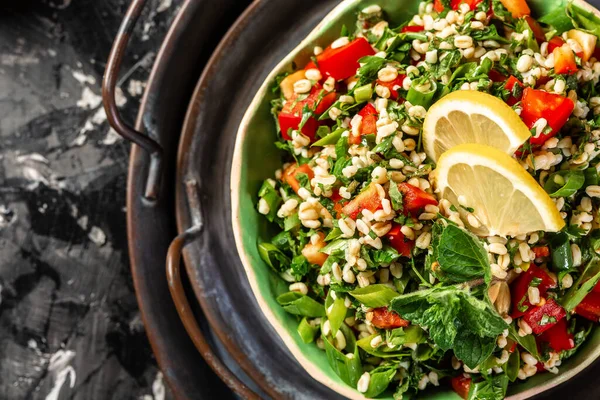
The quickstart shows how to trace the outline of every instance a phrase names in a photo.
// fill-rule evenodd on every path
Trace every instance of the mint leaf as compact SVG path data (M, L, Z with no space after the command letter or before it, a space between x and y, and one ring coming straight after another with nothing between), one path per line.
M471 384L467 400L501 400L505 398L509 380L506 374L503 374L492 377L487 375L483 381Z
M461 328L458 334L453 349L457 358L461 360L470 368L474 368L486 360L492 353L496 344L496 337L486 337L482 338Z
M428 327L431 339L444 351L454 349L457 356L470 368L474 368L488 357L494 349L496 337L508 326L504 321L487 303L472 296L468 291L456 286L440 287L414 292L396 297L390 304L391 309L414 324Z
M491 278L491 274L489 262L487 254L481 242L476 236L465 230L455 225L450 224L445 227L441 220L434 225L433 232L433 259L438 261L440 269L438 273L438 278L444 282L459 283L478 278L485 277L488 283Z

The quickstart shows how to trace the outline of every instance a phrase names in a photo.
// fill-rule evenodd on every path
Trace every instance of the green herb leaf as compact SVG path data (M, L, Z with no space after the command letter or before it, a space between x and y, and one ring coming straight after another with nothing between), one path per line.
M375 284L351 291L349 294L366 306L374 308L387 307L393 298L398 297L398 293L386 285L380 284Z
M306 257L300 254L300 255L293 257L290 267L295 278L299 280L307 274L311 270L311 266Z
M549 245L551 252L552 262L551 266L554 271L558 272L571 270L573 267L573 259L569 237L566 233L560 232L551 239Z
M506 374L503 374L495 376L485 376L483 381L471 383L469 393L467 400L501 400L505 398L509 380Z
M496 337L486 337L482 338L475 334L462 330L458 332L453 348L456 357L461 360L470 368L474 368L486 360L492 353L496 345Z
M516 329L513 325L509 325L509 338L516 342L528 352L537 359L540 360L541 358L538 350L536 341L534 335L519 336Z
M320 303L308 296L295 292L288 292L277 297L277 302L288 312L292 314L297 315L314 318L319 317L325 317L325 310L324 305Z
M569 16L574 27L585 31L600 37L600 18L590 11L581 8L577 6L570 2L566 7L566 12L568 16Z
M465 350L470 342L472 347L478 346L482 355L488 350L487 339L496 338L507 326L503 319L485 302L477 299L464 290L455 285L448 287L439 287L410 293L399 296L392 300L390 307L401 316L415 324L428 327L431 339L444 351L451 349L457 344ZM465 361L470 368L476 368L472 363L479 358L471 355ZM458 339L462 343L457 343Z
M520 370L520 352L518 348L514 348L516 349L511 354L508 361L504 364L502 366L503 369L510 381L513 382L517 379L519 368Z
M403 210L403 196L398 187L397 183L393 182L395 181L390 181L389 192L390 197L392 205L392 207L395 211L402 212Z
M596 285L600 280L600 261L597 257L593 257L588 263L582 273L577 280L564 296L560 300L560 302L567 312L573 311Z
M578 170L563 170L551 174L547 179L544 189L551 197L568 197L576 193L580 189L582 188L585 182L585 176L583 172Z
M480 240L475 236L469 232L455 225L450 224L446 226L440 221L435 224L432 232L433 236L433 259L439 261L441 273L439 277L441 281L454 283L463 282L481 277L485 277L488 282L491 278L490 266L487 254Z
M574 28L571 18L567 15L565 7L555 7L551 11L544 15L539 18L538 21L544 24L551 26L555 31L555 35L560 35L565 32Z
M403 345L407 343L414 343L418 344L426 342L426 334L424 330L417 325L411 325L404 328L397 328L390 330L386 330L386 342L395 346L399 346Z
M392 365L386 365L378 367L368 373L371 375L367 392L363 395L368 398L373 398L379 395L385 391L394 377L398 369L397 363Z
M291 262L291 260L279 249L275 246L269 243L262 243L258 245L259 253L263 261L277 273L282 272L287 269Z

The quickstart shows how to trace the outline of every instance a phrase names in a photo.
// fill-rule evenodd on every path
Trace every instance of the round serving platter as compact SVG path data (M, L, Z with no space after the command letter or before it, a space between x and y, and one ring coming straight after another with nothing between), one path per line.
M186 109L197 81L208 58L224 33L249 3L249 0L191 0L183 3L158 53L143 97L136 124L136 129L147 133L163 145L166 169L162 186L156 202L149 202L144 199L147 172L150 167L150 156L136 145L132 146L130 159L127 192L127 216L129 251L133 281L139 306L149 340L158 363L173 394L179 399L225 399L234 398L232 392L211 370L194 346L181 323L172 301L165 276L164 261L170 241L176 234L173 186L177 145ZM202 325L211 340L210 331L206 323ZM213 340L213 346L218 347L218 343Z
M194 226L192 214L200 211L204 229L184 250L184 259L194 292L215 334L233 358L266 394L274 398L340 398L338 394L311 378L295 359L266 319L254 297L236 249L231 224L231 205L229 181L234 143L242 117L266 76L339 2L338 0L306 1L263 1L254 2L233 27L213 55L197 87L188 111L179 149L176 184L176 204L178 229L181 234ZM600 373L600 364L597 363L567 383L542 394L537 398L554 398L559 395L578 396L585 399L597 398L596 384L589 378ZM199 207L190 207L190 191L199 203ZM261 148L255 148L260 155Z

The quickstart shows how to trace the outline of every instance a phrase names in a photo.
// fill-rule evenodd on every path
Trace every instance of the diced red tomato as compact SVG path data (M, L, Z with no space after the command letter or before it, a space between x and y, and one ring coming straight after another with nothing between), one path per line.
M361 192L353 199L344 206L342 210L344 214L355 220L359 213L365 209L374 212L382 207L381 202L382 198L380 198L376 185L372 182L366 189Z
M392 329L409 326L410 322L401 318L398 314L394 312L389 310L385 307L373 309L373 318L371 322L374 326L380 329Z
M499 0L504 6L512 15L515 18L520 18L531 14L530 8L527 4L526 0Z
M532 306L528 299L527 291L533 279L539 280L538 288L541 297L544 297L549 289L556 287L556 283L545 270L533 264L531 264L528 270L520 275L511 285L511 295L513 307L511 316L513 319L523 316L528 309Z
M536 365L536 369L538 373L545 372L546 372L546 369L544 368L544 364L540 362L539 361Z
M529 88L525 88L522 101L523 107L521 114L521 118L530 129L534 126L535 122L541 118L545 118L552 131L546 134L542 134L537 138L531 137L529 142L533 145L540 145L544 143L559 132L562 127L568 120L574 108L574 102L569 98L539 90Z
M443 5L441 0L435 0L434 3L434 10L439 13L444 11L444 5Z
M468 5L469 5L471 11L475 10L478 4L482 2L484 0L451 0L450 5L453 10L458 10L460 6L460 4L464 3Z
M600 322L600 293L593 291L584 298L584 299L575 309L575 313L585 318L595 322Z
M411 213L410 214L414 215L420 212L427 205L437 205L438 203L437 199L432 195L408 183L401 183L397 185L403 196L403 209L405 214Z
M505 76L499 72L493 69L491 69L488 75L491 81L492 80L494 82L503 82L507 80L506 76Z
M361 37L356 39L344 46L333 49L329 47L322 52L317 58L319 68L323 76L331 76L337 81L349 78L355 75L359 65L358 60L366 56L374 55L375 52L369 43L365 38Z
M362 118L360 126L360 135L374 134L377 132L377 128L376 123L378 119L378 115L377 111L373 105L368 102L358 113ZM360 136L355 136L350 134L347 141L351 144L359 144L361 140Z
M542 342L548 343L553 350L557 352L573 349L575 345L574 339L572 334L568 332L567 320L564 318L551 328L541 334L537 339Z
M336 213L336 217L338 218L342 215L342 211L343 205L342 206L343 199L339 193L339 189L334 189L332 192L332 197L331 195L330 200L332 200L334 204L334 210Z
M412 249L414 248L415 242L412 240L407 239L401 231L401 226L395 223L392 228L386 235L386 236L390 242L390 245L395 249L403 256L407 257L411 257L412 253Z
M558 304L554 299L548 299L544 305L534 307L528 310L523 317L523 319L531 328L536 335L540 334L548 330L557 324L562 319L566 317L566 312L563 307Z
M468 378L461 374L461 375L451 378L451 384L453 389L461 398L466 399L468 398L468 394L469 392L472 379Z
M406 75L398 75L398 76L395 80L388 82L383 82L379 80L376 81L377 86L378 85L387 87L390 91L390 96L393 100L397 100L399 96L398 89L402 89L404 80L406 77Z
M326 244L324 240L325 236L321 231L318 235L319 239L314 244L311 239L304 247L301 252L306 258L310 264L315 264L321 266L324 264L328 257L326 253L319 252Z
M304 68L304 70L313 69L318 69L316 65L313 60L310 60L306 65Z
M532 250L534 253L536 258L540 258L549 257L550 255L550 250L548 246L536 246L538 247L533 247Z
M292 139L289 134L290 130L297 130L302 120L302 113L304 106L308 106L310 109L314 109L315 114L319 115L323 113L336 101L336 92L324 93L321 85L317 83L313 87L310 93L306 99L299 101L297 100L298 96L297 94L291 99L287 101L280 113L278 119L283 139L288 140ZM318 129L319 123L315 117L310 117L300 131L314 141L316 130Z
M525 20L529 26L538 44L540 44L546 41L545 31L539 23L529 15L525 15Z
M597 61L600 60L600 47L596 47L592 55L592 57L596 58Z
M413 26L408 25L406 26L405 26L401 29L401 33L412 32L420 32L424 30L424 27L419 25L411 25Z
M554 68L557 74L575 74L578 70L577 65L575 59L575 55L569 45L567 44L556 48L553 51L555 63Z
M314 178L314 173L308 164L304 164L299 166L295 163L288 167L283 171L282 180L289 184L293 190L297 193L300 188L300 184L295 176L302 173L308 176L309 180Z
M554 50L563 46L566 42L560 36L556 36L554 37L548 41L548 54L553 53Z
M509 338L507 340L507 344L505 348L507 349L509 353L513 353L516 349L518 344L517 342Z
M505 85L505 88L511 92L511 94L506 101L507 104L511 106L515 105L515 104L521 100L521 97L516 97L512 94L515 85L519 85L519 86L523 87L523 84L515 77L511 75L509 79L507 81Z

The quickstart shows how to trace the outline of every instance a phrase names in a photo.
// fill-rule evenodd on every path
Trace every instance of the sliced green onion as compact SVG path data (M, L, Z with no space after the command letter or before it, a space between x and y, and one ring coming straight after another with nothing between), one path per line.
M367 101L371 99L373 92L372 86L371 84L367 84L365 85L364 85L354 89L354 96L356 103L362 103Z
M304 343L309 343L313 342L316 335L319 329L319 328L311 325L305 316L301 321L298 326L297 331L301 338Z
M562 299L560 299L560 302L567 312L573 311L596 285L600 279L600 262L597 257L593 257L587 265L584 271Z
M552 269L557 272L570 270L573 266L573 258L571 249L570 244L569 237L566 233L562 232L556 235L549 243L551 252L552 262Z
M546 14L537 20L540 22L552 26L555 30L557 36L568 30L573 29L573 25L569 16L568 16L564 7L555 7L554 10Z
M340 128L312 144L313 148L315 146L319 146L332 145L337 143L345 129L341 128Z
M331 334L335 336L335 335L344 321L346 316L347 310L344 303L344 298L338 297L328 309L327 312L327 316L330 323L331 330Z
M554 173L549 176L543 189L552 197L568 197L576 193L580 189L582 188L585 182L585 176L582 171L574 170L567 171L559 171Z
M598 185L600 180L599 179L598 171L597 171L596 167L589 167L584 171L585 181L585 185L586 187L592 185Z
M412 82L412 84L408 92L406 99L413 105L418 105L423 106L426 110L432 105L436 94L437 88L436 82L427 78L421 78Z

